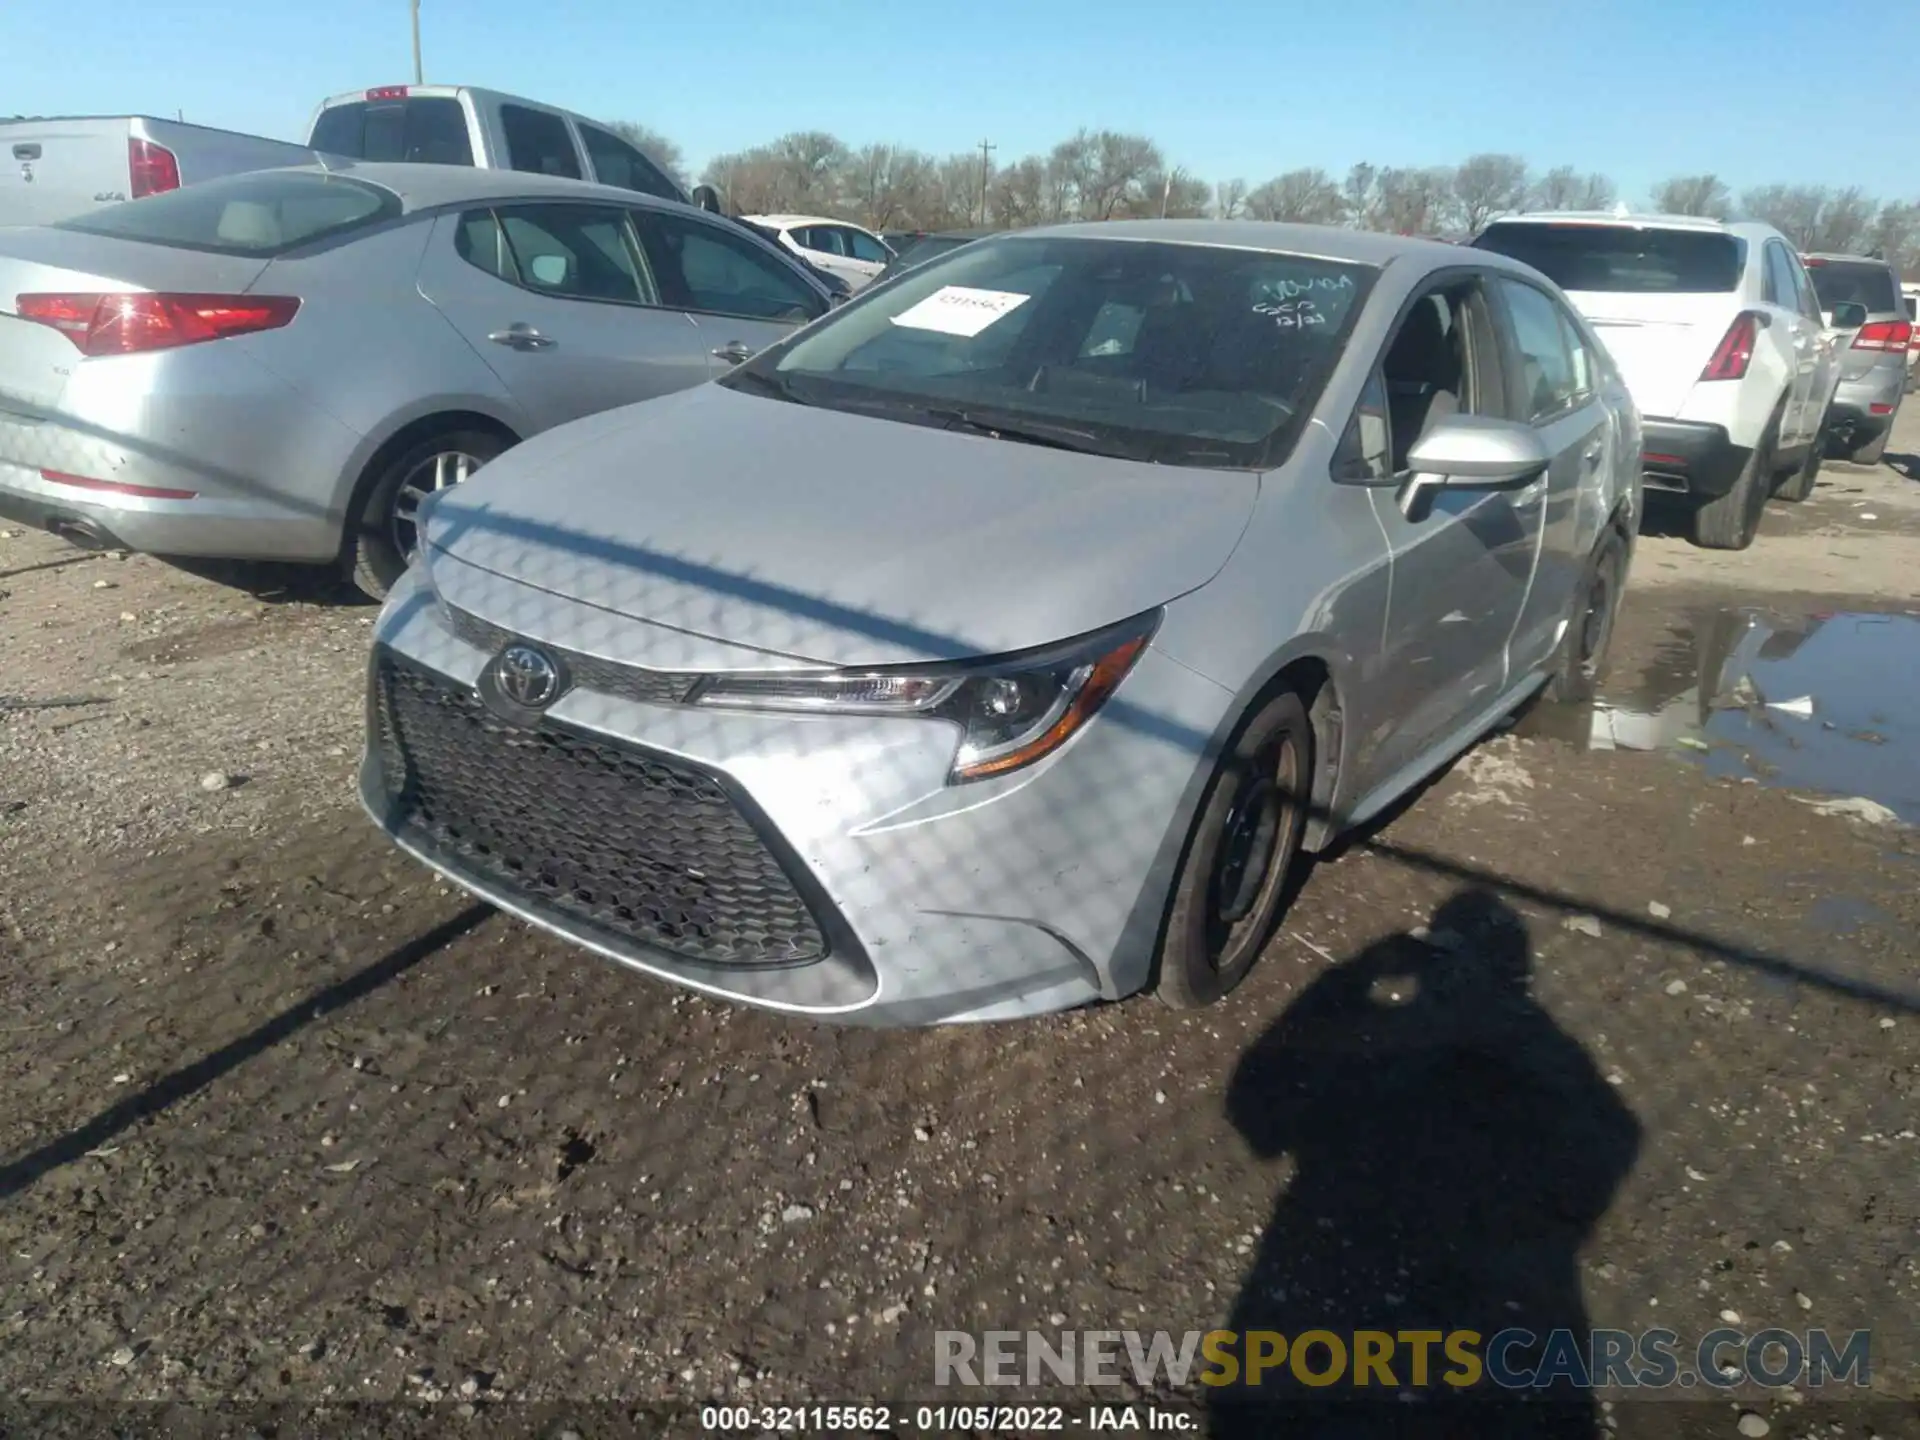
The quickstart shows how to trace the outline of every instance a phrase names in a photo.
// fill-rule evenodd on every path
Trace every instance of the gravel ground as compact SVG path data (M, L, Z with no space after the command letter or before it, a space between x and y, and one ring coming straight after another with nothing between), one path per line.
M1016 1025L887 1035L816 1027L710 1002L631 976L468 901L386 846L351 803L368 609L303 574L232 570L210 580L143 558L86 557L17 530L0 542L0 693L84 703L0 715L0 1243L0 1391L17 1399L442 1403L377 1413L387 1431L451 1412L557 1434L554 1405L602 1402L597 1434L686 1402L933 1398L934 1331L1003 1329L1603 1326L1873 1329L1872 1407L1742 1391L1706 1404L1563 1414L1561 1433L1762 1434L1920 1435L1920 834L1819 811L1789 788L1713 778L1686 757L1587 749L1537 713L1476 749L1389 823L1313 870L1269 955L1227 1004L1180 1016L1147 999ZM1833 466L1807 506L1774 506L1752 552L1705 556L1651 525L1621 624L1612 684L1633 690L1717 609L1920 611L1920 413L1879 468ZM1920 756L1889 745L1885 765L1911 778Z

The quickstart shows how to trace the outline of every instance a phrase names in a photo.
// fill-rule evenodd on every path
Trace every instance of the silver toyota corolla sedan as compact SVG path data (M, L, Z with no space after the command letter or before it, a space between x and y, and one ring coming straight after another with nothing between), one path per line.
M403 848L485 899L637 970L709 993L808 1017L886 1024L1009 1018L1152 989L1176 1006L1208 1003L1237 984L1274 930L1296 860L1389 806L1541 688L1569 697L1590 688L1628 568L1639 516L1639 418L1600 342L1548 280L1504 256L1412 239L1253 223L1148 222L1073 226L982 240L898 278L708 386L571 424L519 448L429 506L423 550L377 621L361 794L372 816Z
M53 226L0 233L0 514L84 543L184 556L341 563L376 596L401 573L416 542L417 504L524 438L569 419L696 385L829 309L828 291L779 249L734 222L625 190L513 172L434 165L332 165L237 175L94 211Z

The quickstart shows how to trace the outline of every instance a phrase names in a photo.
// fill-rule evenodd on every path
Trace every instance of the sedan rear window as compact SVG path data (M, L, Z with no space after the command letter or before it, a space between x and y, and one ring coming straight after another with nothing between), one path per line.
M388 190L340 176L308 171L265 171L215 179L145 198L112 205L58 222L56 228L166 246L242 256L273 257L319 240L364 228L401 213L400 199Z
M1473 242L1475 247L1503 254L1532 266L1567 291L1613 293L1726 293L1737 289L1745 261L1744 241L1720 232L1611 225L1507 223L1491 225Z
M1822 310L1830 312L1839 303L1859 303L1872 314L1900 314L1902 309L1901 299L1896 290L1893 273L1889 266L1876 262L1823 260L1815 258L1805 262Z
M1009 238L981 239L920 266L748 365L724 383L808 404L1118 457L1211 468L1265 468L1280 463L1305 424L1378 271L1369 266L1290 253L1092 238Z

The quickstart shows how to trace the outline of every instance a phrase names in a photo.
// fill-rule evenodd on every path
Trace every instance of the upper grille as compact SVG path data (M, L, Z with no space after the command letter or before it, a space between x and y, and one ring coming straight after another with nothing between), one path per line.
M562 661L574 685L613 697L654 704L676 704L685 701L695 682L695 676L635 667L543 644L542 648ZM496 653L519 638L515 634L456 607L442 606L454 634L474 647Z
M562 921L572 918L644 945L705 962L732 965L789 964L822 958L828 950L820 928L777 858L717 779L677 762L545 720L531 729L504 723L471 691L412 666L382 649L375 663L377 737L393 824Z

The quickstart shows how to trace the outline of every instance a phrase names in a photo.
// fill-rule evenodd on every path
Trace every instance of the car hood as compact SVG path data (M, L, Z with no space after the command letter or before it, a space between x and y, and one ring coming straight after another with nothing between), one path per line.
M426 527L428 577L445 600L519 634L536 613L554 624L607 636L611 615L672 635L677 665L687 663L691 637L709 638L714 664L735 669L743 651L822 665L876 665L997 654L1061 640L1150 609L1204 584L1219 571L1244 531L1259 489L1258 475L1139 464L794 404L709 385L572 423L518 446L433 504ZM616 626L622 659L647 665L646 647ZM558 598L559 605L532 605L529 590ZM565 647L579 634L534 634Z

